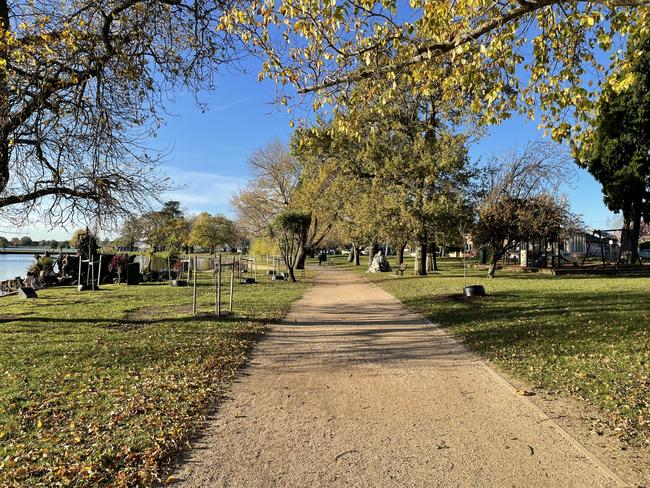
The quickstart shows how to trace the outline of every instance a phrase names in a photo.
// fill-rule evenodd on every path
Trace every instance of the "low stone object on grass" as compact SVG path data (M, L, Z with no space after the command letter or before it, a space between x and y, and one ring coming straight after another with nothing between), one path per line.
M138 285L140 282L140 267L139 263L129 263L127 266L127 285Z
M18 289L18 297L22 299L34 298L38 298L35 290L31 287L22 287Z
M386 258L381 250L374 256L374 257L372 262L367 272L371 273L382 272L390 272L391 268Z

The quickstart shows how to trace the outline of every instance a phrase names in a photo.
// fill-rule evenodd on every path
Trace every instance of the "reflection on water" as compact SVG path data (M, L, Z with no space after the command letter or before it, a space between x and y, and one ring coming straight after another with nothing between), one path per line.
M27 269L34 261L34 254L43 255L45 251L49 252L51 257L55 260L59 257L58 252L52 253L52 250L44 250L35 248L33 253L15 254L0 254L0 281L16 278L18 276L24 278L26 277ZM58 269L55 265L55 271Z
M25 277L27 268L34 260L33 255L29 254L0 254L0 282L8 279L12 279L18 276Z

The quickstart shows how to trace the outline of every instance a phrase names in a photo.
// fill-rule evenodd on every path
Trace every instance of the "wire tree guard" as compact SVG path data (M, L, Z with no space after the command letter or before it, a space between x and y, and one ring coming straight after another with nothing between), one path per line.
M212 269L205 270L212 273L214 281L214 310L217 317L221 317L224 311L222 309L223 295L223 274L230 271L229 275L228 292L227 298L228 302L228 313L233 313L234 289L235 274L239 273L238 268L240 268L240 259L231 258L230 262L225 261L222 255L220 254L210 259L213 263ZM192 312L195 316L197 312L197 295L198 291L197 282L197 275L199 274L198 257L195 255L189 259L188 276L192 277Z

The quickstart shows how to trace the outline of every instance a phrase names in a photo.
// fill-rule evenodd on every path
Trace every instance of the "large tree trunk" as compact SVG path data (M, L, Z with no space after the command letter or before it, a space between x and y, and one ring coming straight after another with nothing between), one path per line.
M397 255L397 264L400 265L404 263L404 251L406 246L405 244L398 246Z
M9 148L8 141L4 140L0 142L0 193L5 189L8 184L9 180L10 149Z
M430 248L428 245L426 256L426 272L430 272L434 271L433 260L433 259Z
M437 263L436 250L436 245L435 241L433 241L431 246L432 248L433 271L438 271Z
M311 227L312 216L310 212L308 221L303 230L300 240L300 247L298 255L296 262L296 269L303 270L304 268L305 262L307 255L307 249L309 228Z
M435 254L435 242L432 243L427 246L426 269L428 271L438 271L436 259Z
M488 279L489 278L494 278L496 270L498 260L494 255L492 256L491 256L487 274Z
M360 251L357 245L356 244L352 247L354 247L354 262L355 266L360 266Z
M496 249L493 247L489 247L490 255L489 265L488 269L487 278L494 278L496 272L497 266L499 260L503 255L504 251Z
M380 248L378 244L379 243L373 242L370 247L369 258L370 258L370 262L372 262L372 258L377 254Z
M347 262L351 263L354 261L355 255L355 247L353 244L350 249L350 252L347 259Z
M295 269L301 270L305 269L305 262L307 257L307 253L305 248L304 247L300 249L298 256L296 265Z
M294 273L294 268L292 267L288 267L289 277L289 278L291 282L295 282L297 281Z
M620 252L618 260L619 264L624 263L634 264L640 261L638 250L640 234L641 218L642 215L640 202L634 202L628 215L624 215L624 226L621 235L621 243Z
M417 253L416 262L415 273L416 275L425 276L427 275L426 263L427 249L428 247L426 238L425 238L418 241Z
M0 134L0 193L7 187L9 180L10 152L9 135L3 130ZM9 32L10 28L9 9L7 0L0 0L0 33L3 40L0 44L0 59L7 63L8 51L4 38L11 38ZM9 94L7 89L8 79L8 75L6 70L0 70L0 119L4 123L7 119L9 115Z

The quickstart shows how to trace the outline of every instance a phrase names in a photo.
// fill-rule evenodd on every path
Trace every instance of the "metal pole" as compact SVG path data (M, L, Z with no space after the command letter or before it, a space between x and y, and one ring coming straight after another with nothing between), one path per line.
M196 264L197 264L196 260L196 256L194 256L193 271L193 313L195 316L196 312L197 293L196 282ZM191 262L191 257L190 259L190 264ZM189 273L189 269L188 267L188 271Z
M220 253L219 255L217 273L217 292L216 309L217 317L221 317L221 279L222 261L222 257Z
M213 274L214 282L214 287L215 309L215 313L218 313L217 300L218 300L217 281L217 266L218 268L217 257L215 253L213 260L214 264L214 270Z
M232 314L233 304L233 298L234 278L234 257L233 260L233 265L231 270L230 281L229 305L229 310Z
M90 278L90 282L92 291L96 290L95 289L95 276L94 261L92 255L89 258L90 273L89 274Z
M81 276L82 262L82 258L80 254L79 257L79 261L78 278L77 285L81 285Z
M94 286L94 263L93 259L91 243L88 227L86 227L86 233L88 245L88 257L89 255L88 264L88 271L87 276L86 285L90 284L92 290L94 291L95 287Z
M101 275L101 268L102 258L102 254L100 254L99 261L99 265L97 281L97 287L99 290L100 285Z

